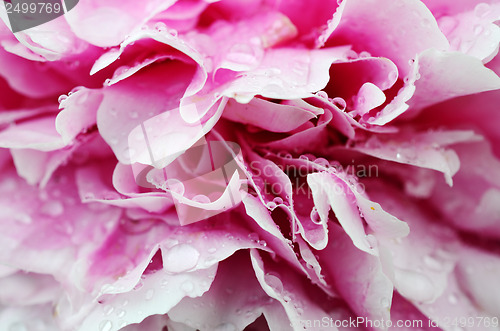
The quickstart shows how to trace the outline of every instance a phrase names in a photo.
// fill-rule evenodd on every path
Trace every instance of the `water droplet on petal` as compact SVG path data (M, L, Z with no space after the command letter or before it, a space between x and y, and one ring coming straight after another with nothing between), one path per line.
M43 204L40 211L44 214L49 216L56 217L62 215L64 211L64 207L62 203L54 200L55 201L49 201Z
M273 202L277 205L283 204L283 199L280 197L275 197L273 200Z
M253 49L250 45L241 43L237 43L230 48L229 52L225 58L230 61L237 64L252 65L257 63L257 59L254 53Z
M64 102L68 97L67 95L63 94L64 95L60 95L58 98L58 103L60 104Z
M181 288L184 292L189 293L193 291L194 290L194 286L192 282L190 281L186 281L181 284Z
M390 71L388 75L388 79L392 82L392 81L396 81L398 77L398 72L393 70L394 71Z
M322 91L318 91L316 94L316 96L326 99L328 99L328 94L324 91L320 90Z
M450 303L451 304L457 304L458 302L458 301L457 297L453 294L451 294L450 296L449 294L448 300Z
M112 322L108 320L105 320L100 323L99 328L100 331L110 331L112 328Z
M313 223L317 224L321 224L321 219L316 207L313 207L310 214L310 218Z
M484 30L482 26L480 25L476 25L474 28L474 34L477 36L479 36L483 31Z
M381 298L380 302L381 306L385 308L389 308L391 304L390 299L386 297L382 297L384 298Z
M116 312L116 314L119 318L123 318L126 314L126 311L122 309L118 309Z
M211 202L210 198L205 195L197 195L192 198L192 201L200 203L202 203L206 204L211 203Z
M145 299L147 300L151 300L152 299L154 295L154 291L153 289L149 289L146 293Z
M250 233L248 236L248 237L250 240L255 242L259 240L259 237L257 233Z
M272 288L278 293L282 293L283 291L283 284L280 279L276 276L271 274L266 274L264 277L264 281Z
M397 286L398 290L403 296L407 297L412 300L423 302L429 301L433 299L436 292L433 284L427 276L423 274L416 272L408 270L403 270L399 269L395 274L395 279Z
M269 202L266 204L267 208L268 208L272 210L276 208L276 206L277 206L275 202Z
M315 163L321 166L325 167L329 167L329 161L324 158L317 158L314 160L314 164Z
M425 256L424 256L423 260L426 265L431 269L435 270L439 270L442 268L442 264L440 261L433 257L429 255Z
M343 111L345 110L347 106L346 101L342 98L338 97L331 99L332 104L340 110Z
M359 57L362 58L372 57L371 56L371 54L370 53L366 51L363 51L359 53Z
M164 270L168 272L174 273L178 273L183 272L189 270L193 268L197 265L200 255L199 251L191 245L182 243L174 246L167 250L163 257Z
M157 22L154 26L155 30L158 32L163 32L167 30L167 25L166 27L165 23L161 22Z
M103 307L103 311L105 315L109 315L113 312L114 308L114 307L110 305L107 305Z
M481 18L486 16L490 13L491 9L490 10L490 5L486 3L480 3L474 8L474 12L476 16Z

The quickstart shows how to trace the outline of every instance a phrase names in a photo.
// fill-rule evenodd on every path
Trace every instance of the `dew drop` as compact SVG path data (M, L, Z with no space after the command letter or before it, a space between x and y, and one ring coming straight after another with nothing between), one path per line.
M179 195L184 195L184 193L186 190L183 183L179 180L174 178L170 178L166 180L167 187L168 189L173 192L178 194Z
M477 36L479 36L483 31L484 30L482 26L480 25L476 25L474 28L474 34Z
M359 57L362 58L366 58L371 56L371 54L370 53L366 51L363 51L359 53Z
M449 295L448 299L449 303L454 305L458 303L458 299L457 299L456 295L452 294L450 295Z
M191 245L182 243L174 246L167 250L163 257L164 270L168 272L174 273L178 273L183 272L189 270L193 268L197 265L200 255L199 251Z
M257 233L250 233L248 236L248 237L250 240L255 242L259 240L259 237Z
M275 197L273 200L273 202L277 205L283 204L283 199L280 197Z
M388 75L388 77L389 81L393 82L397 80L398 76L398 72L396 71L390 71Z
M189 293L193 291L194 287L193 283L190 281L185 281L185 282L181 284L181 288L184 292Z
M269 202L266 204L267 208L271 209L271 210L275 209L277 205L276 204L276 203L272 201L273 202Z
M329 161L324 158L317 158L314 160L314 164L315 163L319 165L324 167L328 167L329 165Z
M313 207L311 211L310 216L311 221L315 224L321 224L321 219L316 207Z
M154 29L158 32L163 32L167 30L167 25L166 27L165 23L161 22L157 22L154 26Z
M130 117L130 118L135 119L137 119L139 115L138 112L134 111L133 111L129 113Z
M491 9L490 10L490 5L486 3L480 3L474 8L474 12L476 16L481 18L486 16L490 13Z
M282 293L283 291L283 284L279 278L277 276L269 274L266 274L264 277L264 281L272 288L278 293Z
M49 216L56 217L62 215L64 211L64 207L62 203L59 201L54 201L56 200L52 201L49 201L43 204L40 211L44 214Z
M328 94L324 91L319 91L316 93L316 97L317 96L324 99L328 99Z
M207 204L211 202L210 198L205 195L197 195L192 198L192 201L196 202L201 203Z
M63 94L64 95L60 95L58 98L58 103L60 104L64 102L68 97L67 95Z
M426 265L430 268L434 270L439 270L442 268L442 264L440 261L433 257L429 255L425 256L424 256L423 260L425 264Z
M99 328L100 331L110 331L112 328L112 322L108 320L105 320L100 323Z
M398 291L403 295L414 300L424 302L429 301L433 299L435 294L435 289L433 284L428 277L420 273L408 270L398 270L395 274L395 280L398 287Z
M343 111L345 110L347 106L346 101L342 98L338 97L331 99L332 104L340 110Z
M152 299L154 295L154 291L153 289L149 289L146 293L145 299L147 300L151 300Z
M256 63L257 59L254 53L253 49L250 45L241 43L237 43L230 48L229 52L225 58L230 61L237 64L252 65Z
M386 297L382 297L384 298L381 298L380 303L383 308L390 308L391 302L392 301L388 298Z

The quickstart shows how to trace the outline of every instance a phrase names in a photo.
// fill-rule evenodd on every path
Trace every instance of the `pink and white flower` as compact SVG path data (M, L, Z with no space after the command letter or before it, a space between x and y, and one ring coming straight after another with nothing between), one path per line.
M0 324L6 330L336 330L499 330L500 294L496 281L500 273L500 136L499 132L500 70L500 2L402 0L284 1L243 0L105 1L80 0L75 8L51 22L13 34L5 24L0 29Z

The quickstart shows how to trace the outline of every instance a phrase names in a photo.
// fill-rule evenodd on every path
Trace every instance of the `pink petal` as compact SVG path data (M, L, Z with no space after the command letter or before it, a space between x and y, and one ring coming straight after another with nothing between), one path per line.
M0 132L0 146L4 148L29 148L44 151L50 151L62 148L65 145L56 130L55 125L55 118L52 116L45 116L34 119L31 119L9 127Z
M500 303L499 288L495 286L500 270L500 257L495 253L468 247L464 247L460 252L460 257L458 263L458 267L456 271L457 276L457 280L467 297L483 311L487 312L491 316L500 316Z
M485 141L476 143L462 144L455 147L461 161L461 168L454 178L455 183L453 189L437 184L434 190L431 201L441 212L451 224L460 229L477 233L489 237L498 237L500 233L498 229L499 216L498 201L500 194L500 161L491 153L491 149Z
M111 325L110 330L115 330L128 324L136 323L153 314L165 314L186 297L196 298L202 296L208 290L215 277L218 262L234 254L236 250L256 247L265 248L247 238L248 231L239 225L220 219L215 224L189 225L181 230L176 227L142 219L135 223L126 223L117 228L115 233L94 257L94 262L100 265L108 264L108 279L110 283L101 287L98 296L102 304L92 303L89 312L81 316L83 322L78 330L96 329L103 324ZM112 266L124 266L123 261L115 260L116 253L124 249L133 254L126 254L135 259L130 266L129 272L120 276ZM148 271L148 265L157 255L159 248L161 256L160 269ZM109 306L122 309L126 313L118 314L105 314ZM105 270L97 265L90 270L92 276ZM149 222L150 227L143 227L140 222ZM124 236L118 233L128 230L129 236ZM200 236L204 240L192 240ZM64 314L73 314L70 310ZM139 241L141 249L137 250ZM97 278L102 281L106 278ZM127 301L126 307L122 304Z
M101 92L85 88L80 88L65 99L60 105L61 110L58 114L55 122L57 131L61 136L63 140L66 144L70 144L79 134L96 125L96 112L103 97Z
M248 252L236 254L219 264L216 276L209 290L198 298L185 297L181 302L168 312L168 316L174 321L185 324L195 329L207 328L211 330L226 329L242 330L263 313L263 307L267 306L272 299L263 291L256 279L249 260Z
M317 117L309 109L291 105L277 104L257 98L255 98L247 104L240 104L234 101L230 100L223 113L223 117L233 121L245 124L249 124L273 132L287 132L297 128L311 119Z
M356 145L353 149L378 158L435 170L442 172L445 176L446 182L451 186L453 182L452 177L458 171L460 164L459 158L452 149L444 149L442 148L455 143L480 140L482 138L474 134L473 131L453 131L433 132L429 131L424 133L414 133L409 138L404 138L406 134L398 135L374 136L370 137L366 142ZM413 142L410 145L409 141Z
M389 240L381 241L380 245L387 250L390 263L392 265L394 286L402 296L415 303L432 303L446 291L448 277L453 271L457 258L456 248L460 244L454 231L432 219L429 214L420 210L418 204L409 199L401 200L401 193L386 186L376 186L369 190L370 196L381 204L387 211L408 223L411 231L407 237L396 240Z
M379 2L367 2L359 0L346 2L339 25L330 38L332 42L337 38L343 38L353 43L355 50L367 51L374 56L385 56L394 62L398 67L401 76L406 76L409 71L408 61L415 58L418 53L430 48L441 50L447 49L449 45L446 39L439 29L435 19L422 2L414 0L402 0L396 5L393 1L386 0Z
M289 321L287 324L295 328L299 328L302 326L301 321L306 320L321 320L322 317L327 316L327 313L314 301L311 298L315 291L308 287L300 277L292 273L280 272L278 266L273 263L264 263L263 259L256 250L251 249L251 261L258 281L263 290L272 298L276 300L281 304L285 311ZM308 294L307 289L311 290Z
M500 88L500 78L493 72L487 68L478 60L472 57L458 53L451 53L439 52L435 50L428 50L418 55L418 62L420 78L416 81L415 85L416 89L414 94L407 104L414 109L420 109L439 102L458 96L488 91Z
M100 47L108 47L117 45L124 40L126 36L146 22L149 18L171 6L175 1L164 1L150 0L142 2L139 7L135 2L131 1L108 3L104 4L83 2L67 13L65 17L73 32L81 39ZM122 19L118 22L112 18L119 17ZM106 31L105 35L101 31Z
M390 313L393 290L393 285L390 279L384 274L380 260L376 257L361 251L353 245L351 240L339 226L333 224L330 231L330 243L325 250L318 252L320 263L324 266L326 275L332 278L336 289L347 302L357 315L370 320L386 320L390 319Z

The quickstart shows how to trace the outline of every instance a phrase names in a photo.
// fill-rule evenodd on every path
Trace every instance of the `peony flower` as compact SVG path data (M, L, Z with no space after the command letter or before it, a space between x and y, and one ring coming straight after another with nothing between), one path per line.
M2 6L0 36L0 330L127 330L499 330L500 218L500 136L497 129L500 82L499 32L500 2L398 0L288 1L229 0L125 1L96 2L81 0L68 12L48 22L19 32Z

